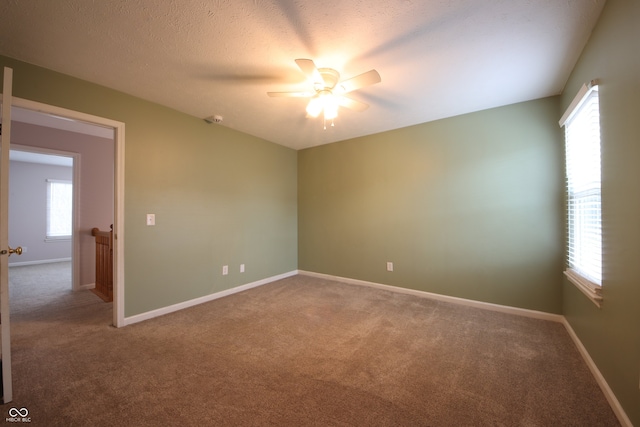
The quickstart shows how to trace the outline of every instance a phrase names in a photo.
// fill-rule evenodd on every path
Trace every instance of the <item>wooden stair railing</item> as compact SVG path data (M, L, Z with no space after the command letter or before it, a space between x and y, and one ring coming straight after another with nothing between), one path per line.
M97 228L93 228L91 231L92 236L95 236L96 245L95 256L96 256L95 263L96 272L95 283L95 288L91 290L107 303L113 301L113 224L110 231L101 231Z

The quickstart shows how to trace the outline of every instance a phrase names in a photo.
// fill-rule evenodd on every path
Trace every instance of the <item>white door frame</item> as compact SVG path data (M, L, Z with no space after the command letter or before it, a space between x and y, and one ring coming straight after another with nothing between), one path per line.
M124 174L125 123L105 118L21 98L12 97L12 106L61 117L88 123L95 125L114 129L115 160L114 165L114 236L113 259L114 266L113 283L114 291L113 314L113 326L118 327L125 326L124 317Z

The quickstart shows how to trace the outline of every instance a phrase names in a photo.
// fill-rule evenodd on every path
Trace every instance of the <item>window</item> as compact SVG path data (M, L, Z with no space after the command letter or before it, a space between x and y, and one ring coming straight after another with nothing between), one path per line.
M70 239L72 234L72 217L73 207L72 185L71 181L47 179L47 217L46 240L51 240Z
M588 85L584 85L561 120L560 125L565 127L565 141L567 192L567 268L564 275L573 283L599 307L602 300L602 237L601 214L601 172L600 147L599 92L594 81Z

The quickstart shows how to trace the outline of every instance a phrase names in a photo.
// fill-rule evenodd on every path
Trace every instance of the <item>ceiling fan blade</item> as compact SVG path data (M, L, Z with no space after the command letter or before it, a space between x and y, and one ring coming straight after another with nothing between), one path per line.
M366 110L369 106L368 104L353 99L345 96L337 97L339 105L359 112Z
M295 61L301 70L307 77L313 85L318 85L325 83L318 69L313 61L309 59L296 59Z
M381 78L379 74L376 70L371 70L369 71L354 77L341 82L337 85L334 91L340 94L349 92L371 85L381 82Z
M307 97L311 97L316 94L314 93L316 92L267 92L268 97L303 97L301 98Z

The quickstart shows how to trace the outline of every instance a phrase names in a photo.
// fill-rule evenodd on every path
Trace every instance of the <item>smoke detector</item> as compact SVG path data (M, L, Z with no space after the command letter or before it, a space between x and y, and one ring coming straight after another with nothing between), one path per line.
M213 115L215 116L211 116L204 119L206 122L210 124L215 123L222 123L223 119L224 118L220 115Z

